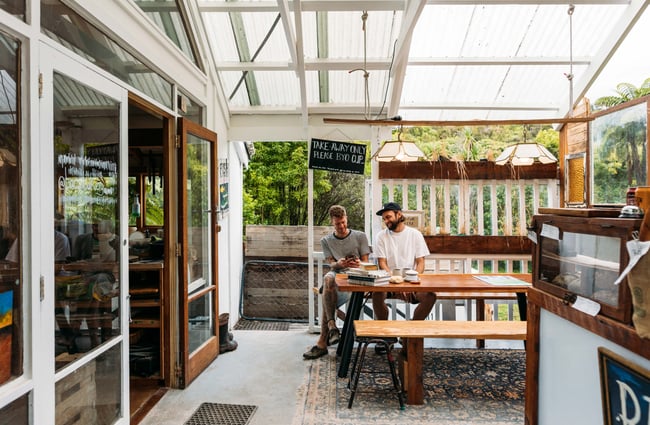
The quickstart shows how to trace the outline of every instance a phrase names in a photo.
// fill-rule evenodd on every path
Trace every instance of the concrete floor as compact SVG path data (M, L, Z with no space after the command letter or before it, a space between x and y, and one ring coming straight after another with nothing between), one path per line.
M232 352L222 354L185 390L169 390L161 400L148 414L140 424L145 425L183 425L202 402L251 405L258 407L249 425L285 425L291 423L297 406L297 390L304 382L308 361L302 360L302 353L315 343L317 335L310 333L306 325L292 324L287 331L233 330L234 337L238 344L238 348ZM425 347L475 348L474 340L435 340L425 339ZM486 348L524 348L521 341L492 341L486 341ZM330 347L330 355L335 356L335 347Z
M302 359L302 353L315 343L317 335L309 333L306 325L295 324L287 331L233 330L234 338L239 347L234 351L222 354L185 390L169 390L162 399L149 413L140 424L145 425L182 425L203 402L254 405L258 407L249 425L285 425L291 422L296 409L297 399L297 389L303 384L308 363ZM335 355L335 347L331 347L329 355Z

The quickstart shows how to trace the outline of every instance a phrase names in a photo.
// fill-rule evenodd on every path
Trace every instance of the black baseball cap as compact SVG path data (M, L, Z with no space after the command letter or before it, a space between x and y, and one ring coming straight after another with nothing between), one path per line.
M402 210L401 206L397 203L393 202L389 202L389 203L384 204L382 209L376 212L376 215L381 216L384 212L389 211L400 211Z

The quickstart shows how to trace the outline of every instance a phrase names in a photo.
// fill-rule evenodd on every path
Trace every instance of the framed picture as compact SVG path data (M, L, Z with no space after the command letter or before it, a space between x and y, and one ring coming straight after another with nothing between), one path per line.
M12 336L13 312L13 290L0 293L0 384L10 379L11 375Z
M424 226L424 211L420 210L403 210L402 213L405 219L405 224L410 227L412 227L421 231Z
M599 347L598 350L604 425L631 424L649 424L649 414L646 401L650 398L650 372L619 355L603 347Z

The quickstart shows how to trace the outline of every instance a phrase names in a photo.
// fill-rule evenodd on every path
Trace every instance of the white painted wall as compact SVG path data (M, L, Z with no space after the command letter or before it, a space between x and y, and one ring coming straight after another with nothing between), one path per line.
M598 347L605 347L645 369L650 369L650 360L637 355L610 341L594 334L543 309L540 320L539 418L538 425L590 425L603 424L600 379L598 360Z

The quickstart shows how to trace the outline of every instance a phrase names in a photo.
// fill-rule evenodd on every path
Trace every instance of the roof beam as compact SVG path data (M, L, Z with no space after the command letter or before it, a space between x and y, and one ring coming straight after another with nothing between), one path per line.
M566 106L567 115L569 108L569 104L571 101L575 104L570 107L575 106L577 100L582 99L599 74L600 74L630 31L643 14L648 6L649 1L637 0L631 0L628 7L616 24L600 49L594 56L591 64L583 74L580 80L574 82L574 93L578 94L571 100L568 95L562 104Z
M552 105L524 105L506 104L500 105L465 103L440 103L438 104L422 104L412 105L402 108L404 110L418 110L423 111L448 110L500 111L552 112L559 113L559 108ZM358 104L311 104L307 106L310 114L344 114L348 113L363 116L365 106ZM281 106L247 107L232 107L230 111L233 115L238 114L276 114L282 111L295 114L298 113L296 107L288 106ZM370 112L375 115L381 111L381 105L371 105Z
M278 5L282 23L284 30L289 52L293 63L297 63L296 43L297 45L296 37L293 30L290 19L290 13L287 0L277 0Z
M522 58L498 58L444 58L412 59L408 61L407 66L528 66L532 65L536 66L545 65L553 66L570 64L588 66L593 62L591 58L578 58L571 62L569 58L560 57L554 58L534 58L530 57ZM216 65L220 71L294 71L296 66L287 62L221 62ZM306 71L346 71L363 68L364 64L363 60L335 59L321 58L304 60L304 66ZM384 59L368 59L365 64L367 70L388 70L391 65L391 58Z
M405 9L405 0L399 0L302 0L300 6L302 12L331 11L400 11ZM198 6L201 13L212 12L279 12L277 1L270 0L255 2L225 2L199 1ZM524 5L567 5L567 0L488 0L484 1L474 0L427 0L425 4L434 5ZM615 5L628 4L631 0L575 0L570 2L575 5ZM294 11L293 3L289 3L289 10Z
M316 12L317 26L316 25L317 48L317 55L319 60L324 64L331 63L329 59L329 50L328 46L329 42L328 25L328 13L324 12ZM324 68L318 69L319 73L318 77L319 85L319 97L321 103L329 102L329 75L328 71L332 68ZM348 70L354 68L345 68Z
M534 125L551 124L583 123L593 120L593 117L580 117L578 118L559 118L537 119L521 119L499 120L467 120L445 121L433 121L423 120L409 121L387 120L362 120L334 118L323 118L324 124L336 124L383 126L478 126L501 125L525 125L529 124Z
M307 100L306 77L304 63L304 54L303 39L302 35L303 31L302 23L301 0L294 0L293 3L295 8L294 19L296 31L300 36L297 38L295 47L297 59L296 63L299 80L302 123L304 128L308 128L309 112L307 106Z
M391 117L398 113L407 65L413 31L422 12L426 4L426 0L412 0L408 2L407 7L403 14L402 21L402 26L396 42L390 79L392 82L392 89L386 116Z

